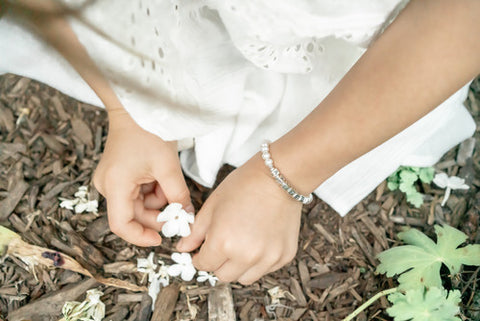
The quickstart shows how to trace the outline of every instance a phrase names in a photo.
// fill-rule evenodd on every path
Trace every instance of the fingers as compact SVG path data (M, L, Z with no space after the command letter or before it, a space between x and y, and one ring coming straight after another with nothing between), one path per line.
M244 264L232 261L233 260L228 260L218 269L214 271L215 276L222 282L233 282L238 280L248 270L250 266L248 264Z
M188 236L181 239L177 245L177 250L181 252L190 252L196 249L201 245L205 238L206 233L210 225L211 218L211 214L204 209L203 209L196 215L194 224L191 227L191 234Z
M135 199L134 204L135 220L145 227L153 229L157 231L160 231L164 223L162 222L157 222L157 218L159 211L155 209L149 209L145 208L143 201L140 199Z
M168 203L180 203L187 212L193 212L194 210L190 197L190 193L185 181L179 162L173 166L169 170L167 175L159 176L161 175L155 175L155 179L158 181Z
M167 204L167 200L159 184L155 183L149 183L151 184L144 184L147 185L151 185L153 184L153 186L148 186L148 188L142 188L142 191L145 196L144 197L144 207L148 209L157 209L157 210L163 207Z
M203 271L216 271L227 261L227 257L218 249L211 246L216 243L206 241L200 249L199 253L193 256L192 262L197 269Z
M112 232L119 236L128 242L141 246L158 246L161 242L161 237L154 229L145 227L135 220L134 207L135 206L134 201L135 191L132 189L129 193L127 188L116 189L108 193L107 197L107 210L110 228ZM122 186L120 183L118 186Z
M271 268L271 265L267 262L262 262L252 267L236 279L238 282L244 285L249 285L258 280L264 275L268 273L268 272Z

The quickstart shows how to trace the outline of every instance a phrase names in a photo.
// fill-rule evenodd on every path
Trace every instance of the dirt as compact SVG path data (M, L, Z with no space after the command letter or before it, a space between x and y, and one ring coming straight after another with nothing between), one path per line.
M59 252L69 255L93 275L120 279L139 286L146 286L146 279L135 270L136 258L146 258L151 251L168 261L174 241L167 240L158 248L140 248L127 243L110 232L106 218L105 202L91 184L92 174L100 158L107 132L107 117L103 110L78 102L43 84L13 75L3 75L0 79L0 224L18 233L26 243L50 249L49 256ZM458 146L448 152L436 166L437 170L464 177L471 188L467 191L453 193L445 207L439 206L444 192L433 185L418 186L427 196L424 205L417 210L407 203L400 192L390 192L384 182L344 218L340 217L322 201L315 199L313 203L304 207L298 254L290 264L246 287L236 283L226 286L226 293L232 293L235 312L238 320L340 320L379 291L394 286L394 281L376 273L376 254L399 243L396 236L400 228L406 225L417 227L432 237L434 225L446 223L458 228L467 234L469 243L480 243L479 219L480 205L480 133L476 130L476 147L471 157L464 143L460 153ZM151 305L147 294L99 284L82 274L63 269L59 263L48 268L36 267L35 274L19 259L9 256L0 261L0 320L60 320L63 303L68 300L83 300L87 288L96 287L103 291L102 301L106 304L106 320L150 320ZM163 294L165 308L160 307L153 320L214 320L212 309L208 307L207 300L219 295L213 287L195 281L177 282ZM452 286L461 289L463 294L462 312L465 319L480 320L479 269L466 267L462 278L454 278ZM100 200L99 214L76 214L70 210L59 207L59 197L71 198L81 185L90 186L90 198ZM384 313L388 303L384 297L358 316L356 320L392 320ZM472 85L467 104L478 125L480 125L480 80ZM209 190L187 179L195 207L199 208L208 195ZM267 291L278 286L286 293L276 308L271 307L272 299ZM219 174L218 182L233 169L225 165ZM459 161L458 153L465 157Z

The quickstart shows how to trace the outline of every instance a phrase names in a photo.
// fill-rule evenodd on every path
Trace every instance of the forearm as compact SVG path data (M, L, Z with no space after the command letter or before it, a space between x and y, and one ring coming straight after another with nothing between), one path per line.
M387 140L432 110L480 72L480 25L478 19L480 4L479 0L413 0L395 21L361 58L325 100L303 121L294 129L271 146L276 165L299 191L310 192L345 165Z
M63 14L59 14L52 12L28 11L28 9L18 9L20 14L24 14L32 24L36 31L66 59L76 70L80 75L95 92L104 104L108 112L124 110L116 95L109 84L95 64L89 56L85 48L79 41ZM50 8L53 12L56 9L54 1L44 1L44 5Z

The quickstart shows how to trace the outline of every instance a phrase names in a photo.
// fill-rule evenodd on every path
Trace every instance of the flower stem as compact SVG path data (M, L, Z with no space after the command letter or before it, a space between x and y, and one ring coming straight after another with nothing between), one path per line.
M392 288L390 289L384 290L378 293L371 298L359 307L344 319L341 321L350 321L354 319L357 315L368 307L374 302L380 298L380 297L388 295L397 291L398 288Z

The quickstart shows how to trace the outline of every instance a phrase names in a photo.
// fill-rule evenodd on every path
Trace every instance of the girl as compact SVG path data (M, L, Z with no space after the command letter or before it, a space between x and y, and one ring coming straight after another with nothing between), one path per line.
M343 216L400 165L429 166L436 162L444 152L473 133L475 124L462 105L468 83L480 72L480 0L373 0L281 0L186 0L64 1L15 0L0 21L1 51L0 71L17 73L44 81L79 99L106 107L110 122L108 139L94 178L95 187L106 197L111 230L124 239L141 246L154 246L161 242L158 232L162 226L154 221L159 209L168 203L179 202L188 210L193 209L181 170L206 186L211 186L220 165L229 163L237 167L212 194L199 211L191 234L176 245L179 251L201 250L193 257L197 269L212 271L223 281L237 281L248 284L286 264L296 253L302 203L313 191ZM46 43L56 48L76 70L76 74ZM281 174L287 194L275 181ZM80 75L96 94L92 94L81 80ZM260 146L265 139L274 141L269 145ZM32 34L28 28L33 28L41 38Z

